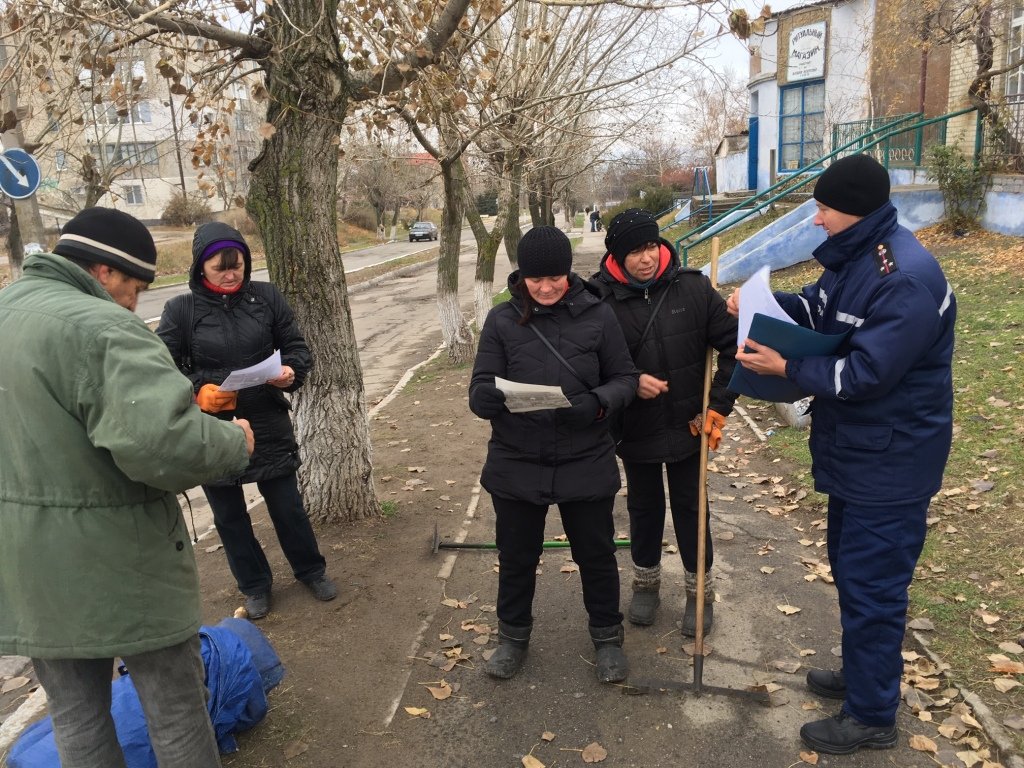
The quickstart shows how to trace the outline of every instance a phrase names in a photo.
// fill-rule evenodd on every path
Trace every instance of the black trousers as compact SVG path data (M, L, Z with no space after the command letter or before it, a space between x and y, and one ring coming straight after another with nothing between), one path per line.
M247 511L242 486L202 486L213 512L215 525L224 547L230 569L242 593L249 595L263 594L270 590L273 580L271 568L252 528L251 518ZM281 547L297 579L307 583L323 576L326 570L326 562L321 554L298 489L296 473L257 482L257 486L264 499Z
M697 569L697 545L700 457L699 453L679 462L663 464L623 462L628 485L627 506L630 518L631 552L634 563L642 567L653 567L661 562L666 510L664 487L663 466L667 473L670 505L677 544L685 569L694 574ZM705 569L709 570L714 562L709 515L705 541Z
M573 560L579 566L585 607L592 627L606 627L622 624L623 616L619 609L619 580L612 513L614 497L597 501L562 503L558 505L563 527L569 541ZM536 583L536 571L543 549L545 518L549 507L492 496L496 519L496 541L499 552L499 578L497 612L499 620L515 626L532 625L532 608Z

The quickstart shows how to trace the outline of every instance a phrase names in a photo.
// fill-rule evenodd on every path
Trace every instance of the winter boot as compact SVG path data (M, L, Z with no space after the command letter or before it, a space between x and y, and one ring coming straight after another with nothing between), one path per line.
M527 654L528 645L533 625L515 626L499 621L499 645L485 665L485 670L488 675L495 678L504 679L512 678L521 668Z
M625 679L628 673L628 663L622 648L624 637L624 631L622 623L607 627L589 627L590 635L596 651L596 672L599 682L619 682Z
M697 575L686 570L684 579L686 599L681 625L681 632L685 637L696 637L697 585ZM712 629L714 614L714 592L709 574L705 574L703 625L703 633L705 637Z
M650 567L642 567L634 564L634 576L632 586L633 593L628 612L628 619L633 625L648 626L654 623L660 600L661 564Z

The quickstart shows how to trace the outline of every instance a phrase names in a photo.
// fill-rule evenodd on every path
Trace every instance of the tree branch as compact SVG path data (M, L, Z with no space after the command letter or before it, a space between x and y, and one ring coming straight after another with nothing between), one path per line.
M135 2L122 2L118 0L110 0L109 7L118 7L133 19L150 25L162 31L168 31L206 39L239 49L245 58L265 59L271 52L272 47L270 42L257 36L234 31L216 24L170 15L147 8Z
M407 54L397 61L387 63L382 69L376 69L366 73L352 73L350 80L350 87L353 100L362 101L399 90L404 87L416 77L418 71L436 62L444 47L455 33L472 0L447 0L446 4L439 15L436 24L429 29L420 42L413 46Z

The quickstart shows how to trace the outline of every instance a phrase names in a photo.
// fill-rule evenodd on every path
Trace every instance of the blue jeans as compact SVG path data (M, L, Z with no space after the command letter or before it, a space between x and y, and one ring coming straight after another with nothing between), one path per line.
M123 657L139 696L146 719L152 745L160 768L221 768L219 754L206 702L205 672L200 650L200 642L197 635L182 643L154 651ZM36 673L46 693L62 768L125 768L125 760L118 741L110 711L113 659L32 659Z
M247 511L242 487L238 485L226 486L202 486L213 511L215 525L224 547L230 569L241 592L247 595L265 594L270 591L273 579L272 571L262 548L253 531L251 519ZM308 583L325 575L326 563L321 554L299 492L295 472L285 476L257 482L276 532L278 540L297 580Z

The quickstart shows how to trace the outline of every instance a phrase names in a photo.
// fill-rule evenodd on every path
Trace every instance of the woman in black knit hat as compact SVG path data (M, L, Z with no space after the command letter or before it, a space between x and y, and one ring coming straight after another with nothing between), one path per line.
M605 240L608 251L593 282L619 318L635 364L641 370L637 397L624 414L622 435L617 447L627 478L633 566L632 597L628 612L629 622L642 626L654 624L660 600L662 542L666 518L665 475L676 539L685 570L684 584L686 598L681 619L681 632L688 637L696 634L700 444L699 425L703 423L712 449L717 450L726 416L730 415L736 396L726 388L735 365L737 322L728 312L725 302L700 271L683 268L672 245L660 237L657 219L644 209L627 209L612 219ZM702 415L706 351L710 345L719 352L707 416ZM708 578L701 598L704 602L703 631L710 632L713 622L714 588ZM709 525L706 538L705 567L710 570L714 559Z
M500 569L498 591L499 647L486 664L486 673L497 678L511 678L523 664L532 628L532 605L548 507L557 504L573 557L579 567L591 639L596 649L596 674L601 682L622 681L627 673L612 515L614 497L620 486L614 443L607 429L609 417L623 410L633 398L638 378L614 313L597 298L591 286L572 272L572 247L566 235L554 226L535 227L523 237L517 250L518 268L507 279L512 298L491 310L483 326L469 391L469 405L474 414L491 422L492 434L480 482L493 498ZM506 407L504 393L495 386L495 376L521 383L559 386L572 407L512 413Z

